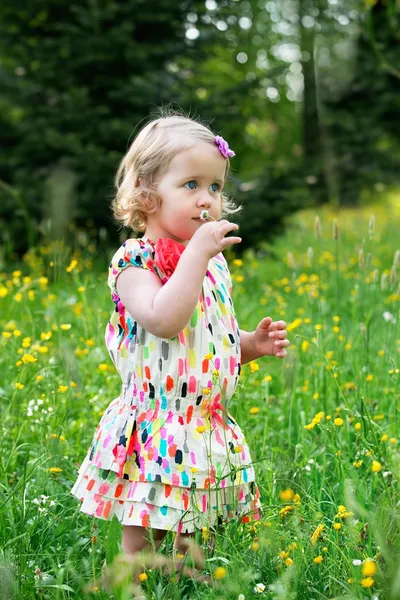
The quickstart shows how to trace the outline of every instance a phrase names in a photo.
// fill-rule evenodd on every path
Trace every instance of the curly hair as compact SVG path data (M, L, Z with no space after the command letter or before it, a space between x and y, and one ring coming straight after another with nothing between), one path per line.
M156 212L161 204L161 199L157 191L157 182L166 172L173 157L179 152L191 148L196 140L209 142L215 146L215 135L209 127L179 112L161 108L158 112L159 116L150 120L140 131L133 141L118 167L115 179L116 194L112 201L112 210L115 220L124 226L138 232L144 232L147 225L147 215ZM221 217L241 211L242 206L238 207L226 194L222 193ZM230 166L229 159L226 159L226 167L224 179L224 184L228 177ZM138 178L140 178L140 186L137 185Z

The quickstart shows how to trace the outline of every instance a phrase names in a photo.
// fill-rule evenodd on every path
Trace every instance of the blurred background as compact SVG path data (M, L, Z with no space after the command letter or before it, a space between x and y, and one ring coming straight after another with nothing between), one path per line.
M110 209L117 166L144 120L160 106L171 106L210 123L216 134L222 134L236 153L227 190L244 209L243 214L234 218L240 224L243 243L239 252L251 245L255 247L283 230L285 217L301 208L329 203L336 208L364 205L389 191L400 190L400 0L125 0L91 0L77 3L70 0L3 0L0 6L0 205L1 263L19 258L29 249L50 240L62 240L72 248L78 241L102 246L129 236L112 221Z

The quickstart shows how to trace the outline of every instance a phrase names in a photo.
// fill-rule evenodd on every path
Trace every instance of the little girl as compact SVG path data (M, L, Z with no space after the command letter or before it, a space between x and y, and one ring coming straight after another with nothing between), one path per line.
M241 242L240 236L225 237L239 228L221 217L239 210L222 194L229 170L229 158L235 154L222 137L214 135L208 127L176 113L150 121L139 133L122 161L116 176L117 192L113 205L115 217L126 226L144 234L141 238L130 238L117 250L110 263L108 281L115 308L107 325L105 339L112 360L122 379L121 393L105 410L71 493L82 501L81 510L90 515L109 520L115 515L123 526L122 548L125 553L133 554L149 547L149 533L159 544L168 531L176 532L174 547L176 552L185 547L185 538L206 527L210 528L238 517L244 522L260 519L260 495L250 454L243 432L226 408L238 384L241 365L264 355L287 356L286 322L264 318L252 333L239 330L231 297L232 284L223 249Z

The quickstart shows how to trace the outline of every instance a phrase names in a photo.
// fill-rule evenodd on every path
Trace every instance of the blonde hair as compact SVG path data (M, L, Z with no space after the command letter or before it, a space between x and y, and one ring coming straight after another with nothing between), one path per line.
M124 226L139 232L145 231L147 224L147 215L156 212L161 205L161 199L157 191L157 180L165 174L173 157L179 152L191 148L196 141L205 141L215 146L215 135L209 127L179 112L161 108L158 113L162 116L154 118L144 126L135 138L119 166L115 178L116 194L112 201L112 209L114 218ZM222 193L222 204L221 217L235 213L241 210L226 194ZM224 179L224 184L228 177L230 166L229 159L226 159L226 167ZM142 182L139 188L136 183L139 177Z

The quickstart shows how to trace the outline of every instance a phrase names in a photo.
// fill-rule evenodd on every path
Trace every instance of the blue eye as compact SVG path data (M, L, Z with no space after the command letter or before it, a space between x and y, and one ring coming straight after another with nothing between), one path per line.
M189 189L196 189L197 185L196 181L194 180L192 180L185 183L185 186L187 186L191 184L195 184L195 187L190 186Z
M212 185L211 183L212 191L215 192L219 191L219 186L220 188L219 184L213 183ZM214 185L217 188L215 189L214 190Z

